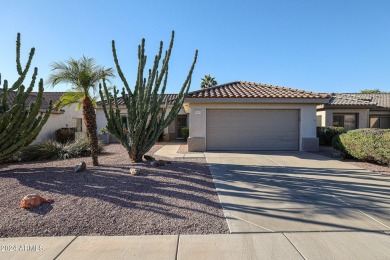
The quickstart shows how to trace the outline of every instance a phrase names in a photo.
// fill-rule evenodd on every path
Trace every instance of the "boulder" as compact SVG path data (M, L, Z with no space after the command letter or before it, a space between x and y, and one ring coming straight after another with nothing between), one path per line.
M130 174L134 176L136 176L142 174L142 170L138 168L131 168L129 171Z
M75 166L75 172L81 172L85 170L86 170L86 164L85 162L81 162L81 163Z
M45 198L37 194L28 194L20 201L19 205L21 208L30 209L38 206L45 202L53 202L53 200L48 198Z

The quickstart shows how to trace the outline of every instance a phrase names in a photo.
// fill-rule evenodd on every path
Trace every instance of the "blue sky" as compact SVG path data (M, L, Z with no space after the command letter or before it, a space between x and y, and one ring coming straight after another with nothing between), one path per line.
M121 65L129 82L134 82L137 65L137 47L142 37L146 38L146 48L149 60L156 54L160 39L168 46L171 31L175 29L176 35L170 67L167 93L175 93L180 89L192 61L195 50L199 49L199 57L193 76L191 90L200 89L200 79L206 74L212 74L220 84L238 80L257 82L319 92L357 92L363 89L377 88L390 92L390 0L332 0L234 1L230 0L218 1L149 1L87 0L83 1L13 0L1 0L0 5L2 12L0 19L1 36L0 55L0 72L3 78L12 82L16 78L15 59L15 41L17 32L22 33L22 61L26 61L29 49L34 46L36 50L33 65L39 68L39 76L46 80L50 73L50 64L54 61L64 61L70 57L79 58L83 55L96 58L98 64L114 68L111 50L111 40L115 40ZM47 91L66 91L68 86L59 86ZM121 82L118 77L112 82L121 88Z

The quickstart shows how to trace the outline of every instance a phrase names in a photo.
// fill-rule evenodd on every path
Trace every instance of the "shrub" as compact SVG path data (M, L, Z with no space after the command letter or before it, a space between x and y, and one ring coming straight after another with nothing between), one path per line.
M73 128L61 128L55 131L55 133L56 141L63 144L67 144L66 143L75 141L75 129Z
M390 129L356 129L358 130L353 130L335 137L332 142L333 147L343 152L347 155L363 161L368 161L375 162L381 164L390 164Z
M164 140L164 136L165 136L163 132L159 135L157 142L158 141L159 142L163 142Z
M74 142L70 142L65 144L51 140L45 141L35 144L29 146L25 148L21 151L21 161L43 160L47 160L66 159L74 157L89 156L90 154L90 150L89 146L88 139L84 138L78 140ZM99 140L99 153L103 150L104 144Z
M185 140L186 139L189 137L189 128L185 127L181 129L182 133L183 136Z
M317 127L317 136L319 139L320 145L332 145L332 140L334 136L344 133L346 133L346 132L345 128L341 127L327 126L329 127Z

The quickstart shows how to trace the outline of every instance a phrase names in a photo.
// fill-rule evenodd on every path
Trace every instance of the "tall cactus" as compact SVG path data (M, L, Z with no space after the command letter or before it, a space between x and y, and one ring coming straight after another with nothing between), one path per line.
M19 77L11 87L8 87L8 81L4 79L3 87L0 91L0 162L7 160L15 153L35 140L40 131L50 115L51 107L51 101L49 107L43 116L40 110L42 102L43 90L43 81L41 78L38 85L39 90L36 96L32 96L31 93L34 87L38 71L35 67L29 87L25 88L23 82L28 72L35 52L35 48L31 49L27 63L23 70L20 60L20 35L18 32L16 44L16 66ZM36 100L29 104L26 102L32 98ZM0 87L1 85L1 74L0 76Z
M173 103L171 110L167 113L168 100L163 104L164 94L166 89L168 76L168 66L174 39L174 32L172 32L170 44L166 51L159 72L160 62L162 57L163 45L161 41L158 54L155 56L153 68L149 70L148 77L144 79L144 71L147 58L145 55L145 39L142 39L141 43L138 47L138 58L139 62L136 81L134 90L131 89L121 69L117 56L115 45L115 41L112 41L112 49L114 61L119 75L124 85L121 94L127 109L127 131L123 127L120 110L118 106L118 91L114 86L114 94L112 99L108 98L105 102L103 97L111 97L105 81L103 80L104 94L100 84L100 96L103 101L102 105L107 121L107 128L121 143L127 149L131 162L137 162L142 161L142 157L157 141L160 135L163 131L175 118L180 110L187 95L191 82L192 75L195 65L197 59L198 51L196 50L194 59L192 65L176 99Z

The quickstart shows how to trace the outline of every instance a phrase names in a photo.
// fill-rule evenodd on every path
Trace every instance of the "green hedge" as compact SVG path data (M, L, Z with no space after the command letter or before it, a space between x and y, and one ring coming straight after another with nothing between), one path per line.
M364 161L370 161L375 162L381 164L390 164L390 129L356 129L358 130L347 131L349 132L337 136L333 139L332 144L333 147L343 152L348 156Z
M185 127L181 129L182 133L183 136L185 140L186 139L189 137L189 128Z
M321 145L332 145L332 140L335 136L346 132L345 128L341 127L327 126L329 127L317 127L317 136L319 139L320 146Z

